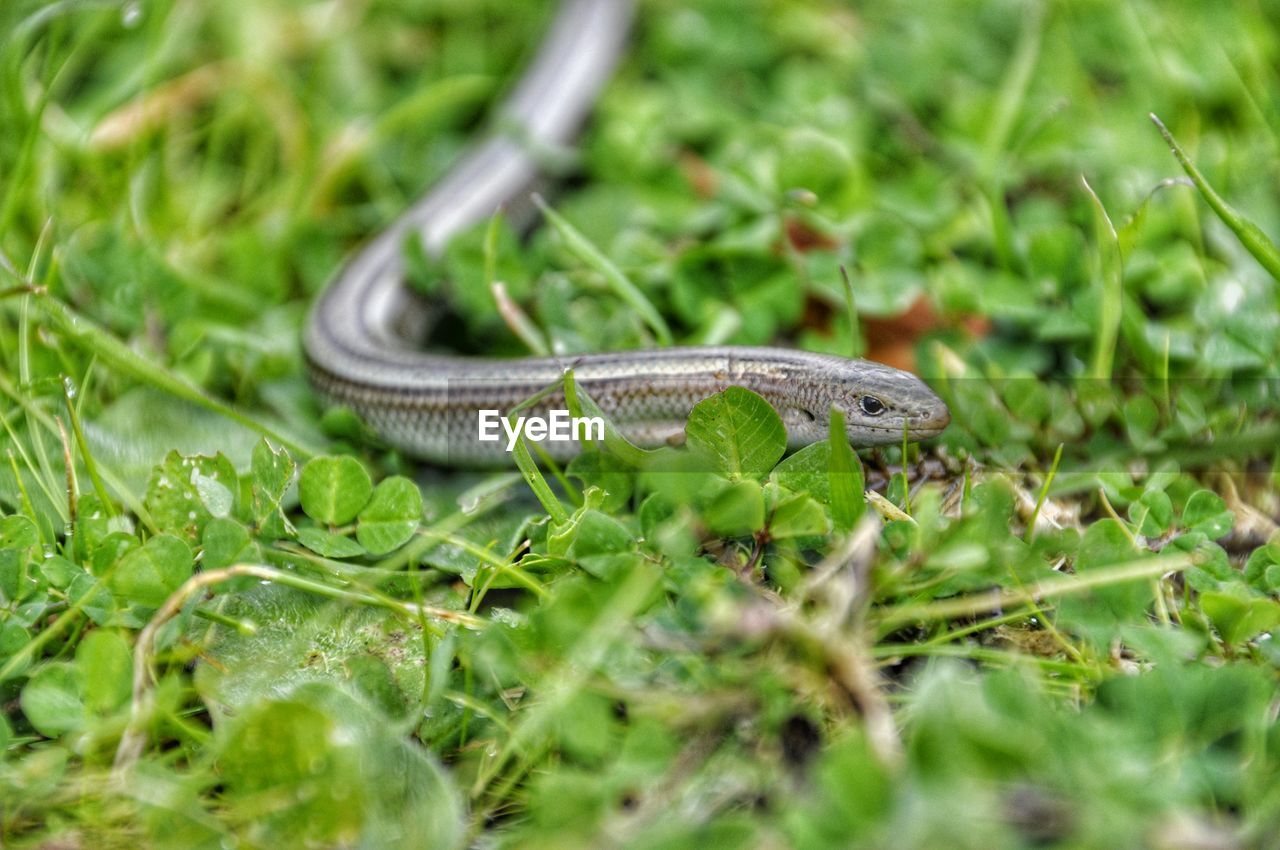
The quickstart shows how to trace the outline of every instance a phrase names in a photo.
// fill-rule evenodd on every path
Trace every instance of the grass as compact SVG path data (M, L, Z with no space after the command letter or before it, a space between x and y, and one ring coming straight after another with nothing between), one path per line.
M484 474L425 469L387 449L347 414L321 411L304 377L297 338L308 305L349 251L388 222L473 139L545 18L539 3L10 3L0 8L0 819L0 844L17 847L881 846L1276 847L1280 824L1278 457L1280 90L1276 3L918 3L646 1L630 53L585 134L573 171L527 239L499 219L457 239L438 262L411 252L412 282L451 305L445 345L506 355L717 341L865 353L922 373L952 406L953 426L933 444L853 453L838 439L786 456L776 414L748 392L717 395L691 416L687 449L646 454L615 438L567 466ZM573 407L594 409L568 376Z

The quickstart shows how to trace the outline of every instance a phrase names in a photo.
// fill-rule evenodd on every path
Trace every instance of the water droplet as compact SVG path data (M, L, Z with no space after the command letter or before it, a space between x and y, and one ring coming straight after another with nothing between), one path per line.
M142 15L141 3L136 0L129 0L123 4L121 11L121 22L123 27L130 29L137 27L141 23Z

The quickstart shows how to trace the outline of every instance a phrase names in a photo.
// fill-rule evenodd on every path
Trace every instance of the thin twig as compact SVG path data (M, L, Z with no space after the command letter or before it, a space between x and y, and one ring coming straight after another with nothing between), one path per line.
M334 597L390 607L398 612L415 618L430 617L470 628L481 628L486 621L465 612L404 602L387 600L327 585L273 568L255 564L238 564L226 568L196 574L170 595L139 634L134 648L132 694L132 702L129 722L118 746L114 763L115 777L121 781L143 752L148 740L144 729L152 710L152 689L155 679L151 666L154 653L156 636L161 628L181 611L191 599L208 587L239 577L253 577Z

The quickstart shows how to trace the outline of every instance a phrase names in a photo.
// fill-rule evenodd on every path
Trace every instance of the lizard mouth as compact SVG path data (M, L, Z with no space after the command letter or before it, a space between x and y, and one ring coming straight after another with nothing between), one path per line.
M931 411L923 417L912 423L911 432L919 439L931 438L942 433L950 423L951 415L949 410L944 404L935 410Z

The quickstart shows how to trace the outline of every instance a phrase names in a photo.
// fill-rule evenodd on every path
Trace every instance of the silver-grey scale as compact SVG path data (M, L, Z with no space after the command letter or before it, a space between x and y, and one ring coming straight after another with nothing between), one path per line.
M625 437L642 446L657 446L678 436L694 404L730 386L742 386L761 394L781 412L792 447L825 439L832 405L844 412L849 439L857 445L888 444L934 436L950 422L946 405L916 376L875 362L778 348L750 347L692 347L506 360L430 354L411 347L426 329L426 306L402 285L404 240L415 233L427 251L436 255L453 235L505 208L514 216L527 211L529 193L539 175L534 152L568 145L622 51L631 11L630 0L567 0L531 66L498 111L500 131L475 146L431 191L348 262L314 306L303 339L313 383L330 402L351 407L393 445L413 455L444 464L473 465L507 461L506 439L480 443L477 436L479 409L507 411L559 382L566 367ZM552 392L522 415L539 415L564 406L563 394ZM576 442L542 443L552 456L561 460L577 452Z

